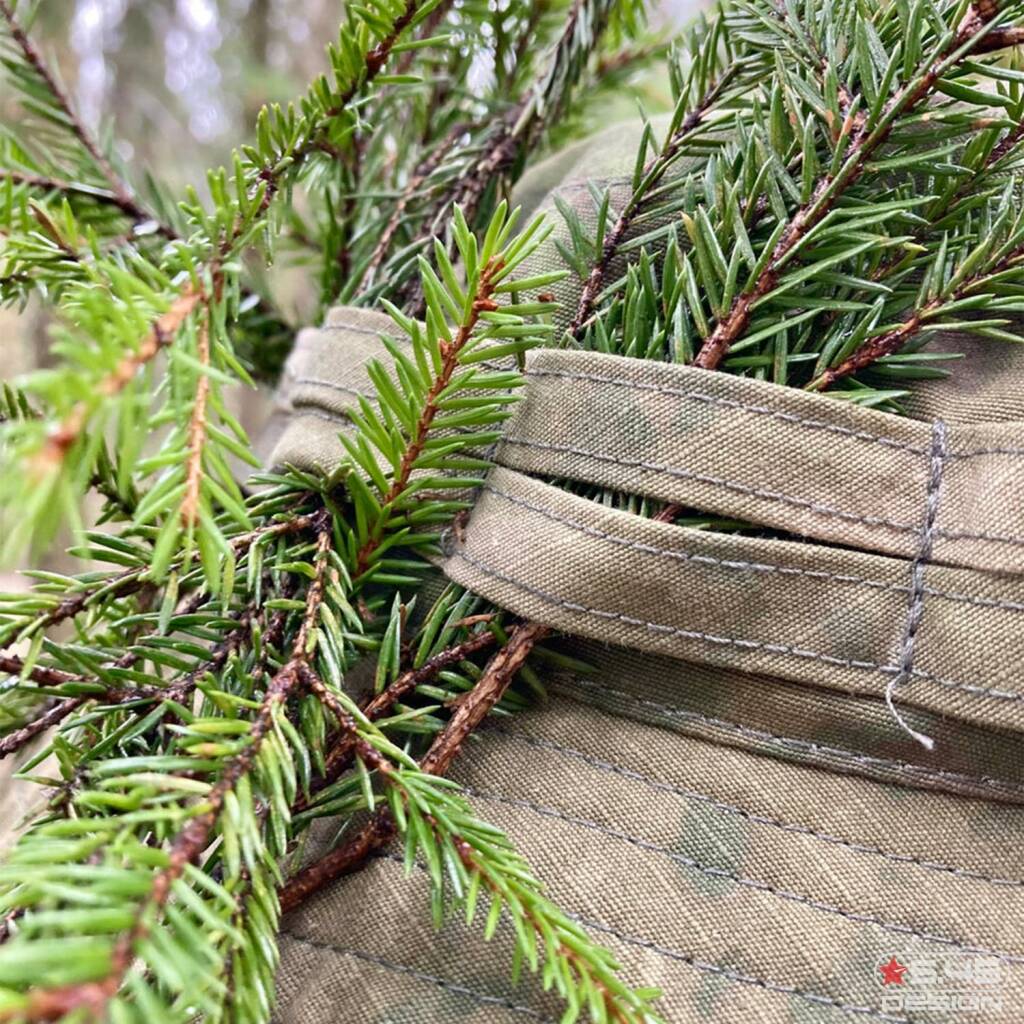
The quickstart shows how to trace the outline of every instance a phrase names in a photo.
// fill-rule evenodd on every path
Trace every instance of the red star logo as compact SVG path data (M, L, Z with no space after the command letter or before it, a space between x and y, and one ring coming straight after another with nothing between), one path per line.
M887 986L891 984L904 984L904 975L908 968L892 956L889 961L880 965L878 969L882 975L882 982L883 986Z

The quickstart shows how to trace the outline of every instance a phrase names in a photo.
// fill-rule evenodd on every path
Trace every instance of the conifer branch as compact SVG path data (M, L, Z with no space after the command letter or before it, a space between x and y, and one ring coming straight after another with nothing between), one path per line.
M415 465L422 453L433 424L438 414L440 397L449 386L460 362L460 357L471 340L483 313L496 311L499 307L494 298L499 276L505 267L499 257L494 257L481 268L476 288L468 311L453 338L439 341L441 364L421 406L417 421L404 449L389 489L383 498L383 507L387 509L394 505L408 488ZM356 579L365 574L382 538L385 520L381 515L375 531L359 551L355 568Z
M100 384L96 399L112 398L122 391L134 378L140 369L155 358L161 349L170 344L187 319L203 300L203 291L189 283L165 311L155 320L149 332L135 352L128 354ZM60 464L85 429L93 405L84 401L77 404L57 428L48 435L45 448L40 452L38 465L41 470Z
M790 217L787 226L752 283L740 292L698 352L694 365L706 369L716 369L732 346L745 332L756 304L766 298L777 285L784 265L803 240L821 223L844 193L861 177L873 156L890 135L898 117L908 115L932 94L941 77L954 65L972 52L985 37L989 25L1000 11L995 0L986 0L981 4L972 5L946 47L898 91L877 118L863 120L857 128L849 115L841 130L835 146L842 147L848 138L843 162L836 173L827 173L818 182L809 200Z
M632 226L643 208L644 201L650 192L664 177L691 139L702 131L706 124L708 115L729 84L740 72L739 66L734 63L724 68L720 76L713 80L691 109L687 110L678 125L673 127L657 154L646 163L639 180L623 206L612 228L605 236L599 256L594 263L581 291L576 310L566 331L569 336L578 340L584 328L588 324L610 268ZM712 40L707 45L716 46L716 41Z
M488 629L432 656L422 665L417 668L407 670L381 692L362 705L361 710L368 720L375 721L392 709L394 705L445 670L460 663L479 651L489 648L497 642L497 635ZM331 746L326 760L324 776L325 782L333 781L339 774L350 766L353 748L352 736L344 734Z
M242 778L252 771L265 738L272 732L276 718L291 695L304 680L304 671L311 653L310 641L320 612L331 541L331 527L328 513L322 512L315 517L317 574L307 590L304 615L292 651L292 656L276 673L268 685L248 731L247 742L241 752L228 761L219 779L203 800L201 812L194 815L170 845L165 866L157 872L130 928L119 936L113 948L109 974L101 980L49 989L31 989L19 1018L31 1022L52 1020L82 1010L99 1017L120 988L136 957L136 946L149 934L154 914L158 914L168 902L175 883L208 846L226 802Z
M19 23L11 0L0 0L0 15L6 23L10 34L28 64L32 67L40 81L63 113L66 123L110 189L110 197L93 195L97 200L110 202L137 225L152 223L159 233L170 239L178 238L177 232L170 226L162 222L140 203L125 180L118 174L94 137L79 117L66 93L59 83L34 43ZM90 193L84 187L33 176L21 176L24 183L44 188L54 188L61 192ZM16 172L7 171L4 175L17 180Z

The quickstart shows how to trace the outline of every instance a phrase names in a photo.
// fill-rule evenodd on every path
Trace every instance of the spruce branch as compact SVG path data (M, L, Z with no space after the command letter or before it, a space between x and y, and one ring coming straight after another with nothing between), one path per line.
M818 182L808 200L791 215L777 240L759 263L750 283L740 290L699 351L693 364L705 369L716 369L732 346L746 331L756 305L764 301L779 284L783 269L798 248L824 220L842 197L862 176L876 152L888 138L899 118L909 115L932 94L943 75L977 48L1000 11L996 2L970 6L961 23L933 56L929 55L877 115L857 122L851 113L847 115L835 143L835 153L842 158L837 170L826 173Z
M703 135L716 105L727 95L732 81L744 78L744 64L730 45L725 17L719 15L697 33L689 49L696 56L683 83L675 85L678 94L673 117L661 145L634 177L632 190L611 227L603 236L598 247L599 251L582 288L575 312L567 329L567 336L577 341L588 325L612 264L632 227L651 198L651 194L694 139ZM647 136L641 144L646 148Z
M16 16L12 0L0 0L0 13L7 25L7 29L29 65L34 70L40 81L56 102L68 125L107 183L119 208L138 224L156 219L138 203L128 185L117 173L95 139L75 112L69 98L52 73L33 42L21 26ZM172 229L160 225L161 231L167 233L168 237L176 237Z

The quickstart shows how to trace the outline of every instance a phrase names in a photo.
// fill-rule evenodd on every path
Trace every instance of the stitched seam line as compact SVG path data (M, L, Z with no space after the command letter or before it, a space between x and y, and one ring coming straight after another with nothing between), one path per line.
M659 945L650 940L624 932L606 924L566 910L566 916L586 928L613 936L626 944L646 949L658 955L687 965L699 971L722 976L742 984L752 985L767 991L785 995L792 995L816 1004L830 1006L847 1012L865 1015L897 1024L911 1024L906 1018L897 1017L871 1007L846 1003L831 997L807 991L791 985L766 979L731 968L701 960L691 955ZM405 868L405 859L395 854L385 853L381 857ZM415 862L416 869L427 871L421 863Z
M831 1007L849 1013L867 1016L897 1024L909 1024L908 1019L886 1013L873 1007L848 1003L782 983L774 982L730 968L705 962L691 955L659 945L649 940L623 932L597 921L573 914L566 914L584 927L612 936L627 944L648 950L659 956L689 965L697 970L722 976L732 981L757 987L767 991L794 996L812 1003Z
M595 374L561 371L528 369L525 373L526 377L578 379L630 389L654 392L770 417L780 421L880 445L912 454L929 454L927 447L899 441L883 436L789 413L766 406L756 405L692 390L622 380ZM1011 446L991 446L977 449L954 450L947 453L947 460L965 459L982 456L1002 455L1019 456L1024 455L1024 448ZM301 378L291 375L290 379L295 383L319 386L374 400L374 394L343 386L323 378L306 376ZM338 326L320 328L324 331L336 332L347 331L379 337L381 332ZM507 369L508 367L492 360L482 363L492 369Z
M912 583L911 595L900 653L900 671L898 676L890 682L889 693L913 674L916 639L923 618L925 599L925 573L933 551L937 520L940 503L946 453L946 428L942 420L935 420L933 427L932 444L926 493L924 521L922 525L920 547L912 565L911 576Z
M847 574L782 566L774 564L724 559L672 549L667 549L618 536L558 513L552 509L498 488L491 484L485 484L483 489L515 505L526 508L574 530L642 553L670 558L676 560L717 566L730 569L794 576L854 585L904 594L911 592L911 587L904 584L893 583ZM1024 612L1024 604L977 597L962 593L923 587L925 594L950 601L1017 612Z
M366 393L357 389L318 378L310 377L292 377L292 383L300 385L311 385L350 395L356 398L363 398L375 404L380 401L375 394Z
M928 448L898 441L879 435L789 413L766 406L750 404L700 391L619 379L591 373L530 369L529 376L587 381L632 390L645 391L769 417L776 420L859 440L880 444L886 447L914 454L927 454Z
M604 610L564 599L493 568L460 550L455 550L450 555L468 563L485 575L509 584L542 601L562 608L575 614L588 615L607 621L616 621L643 629L654 634L704 642L709 645L759 651L771 654L785 655L843 668L881 672L891 675L899 675L899 666L882 664L878 662L843 658L795 647L791 645L723 636L649 621L619 612ZM1024 694L979 686L939 677L914 668L911 672L912 679L975 695L1016 702L1024 701Z
M807 826L762 815L717 799L706 794L673 785L617 763L606 761L582 751L528 733L491 726L489 731L527 745L561 754L579 761L602 772L614 774L631 781L639 782L655 791L663 792L702 803L755 824L767 826L789 833L808 836L820 841L856 852L880 857L894 863L909 864L926 870L950 875L957 878L987 883L997 886L1024 888L1024 880L995 877L967 869L928 860L918 856L887 851L879 847L854 842Z
M896 769L920 775L927 779L963 784L981 785L1005 792L1024 793L1024 786L987 776L974 776L897 760L880 758L793 737L786 737L728 720L717 718L680 708L674 708L646 698L639 698L622 690L602 684L598 685L580 677L573 677L570 684L580 689L620 698L629 705L639 708L648 708L669 718L676 718L723 730L759 742L772 742L799 752L832 757L868 768Z
M750 889L772 895L782 900L799 904L821 913L840 917L847 920L957 949L963 952L992 956L1006 963L1024 963L1024 957L982 946L970 945L956 939L919 930L907 925L887 921L872 915L856 912L725 869L708 865L664 846L586 818L580 818L551 807L489 791L482 791L470 786L462 786L465 793L481 800L527 810L540 816L562 821L575 827L595 832L629 844L638 849L662 855L673 861L713 878L720 878Z
M634 390L647 391L769 417L776 420L815 430L819 430L913 454L927 455L930 450L927 446L898 441L886 436L781 411L770 406L752 404L700 391L619 379L591 373L530 369L528 376L581 380ZM1008 446L995 446L983 448L948 452L947 459L958 459L989 455L1024 455L1024 448Z
M659 463L606 455L576 446L562 445L516 437L504 437L503 443L526 448L574 455L617 466L665 474L672 477L710 484L741 494L808 510L819 514L869 526L880 526L904 533L920 534L919 526L878 516L866 516L848 512L833 506L793 496L782 492L749 486L725 479ZM1024 538L1013 535L941 529L936 529L936 535L951 539L964 539L983 540L1024 546Z
M333 324L329 325L325 324L318 331L325 333L351 333L358 334L380 338L386 331L384 327L377 329L370 329L348 324ZM392 321L388 319L388 326L394 326Z
M314 948L337 953L361 960L391 972L402 974L434 985L448 992L473 999L482 1004L500 1006L512 1012L529 1016L549 1024L555 1024L550 1018L545 1018L532 1008L498 996L489 995L440 977L351 948L302 936L292 931L282 931L282 935Z

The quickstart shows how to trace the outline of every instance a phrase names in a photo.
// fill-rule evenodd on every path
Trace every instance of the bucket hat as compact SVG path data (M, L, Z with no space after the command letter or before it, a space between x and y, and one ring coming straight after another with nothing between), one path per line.
M580 350L543 349L527 355L525 387L463 529L450 539L437 574L559 634L561 647L591 671L548 670L549 699L484 729L452 773L485 819L505 828L559 903L614 952L631 984L661 988L658 1010L669 1022L1020 1021L1024 1012L1024 673L1024 350L945 332L933 346L967 354L950 379L916 386L905 417L767 383L680 365ZM454 923L435 932L424 914L428 882L388 852L289 913L282 926L278 1020L283 1024L428 1024L557 1021L562 1011L534 977L508 979L509 942L500 930L489 946ZM365 363L381 355L390 319L366 308L340 307L299 337L284 376L268 444L270 462L329 472L343 456L338 436L359 396L373 397ZM529 210L570 206L585 223L595 224L595 192L627 195L641 127L626 124L564 151L526 174L516 199ZM596 489L667 502L758 527L754 534L697 529L656 521L593 499ZM559 228L534 261L538 271L559 265ZM581 282L571 277L553 289L573 309Z

